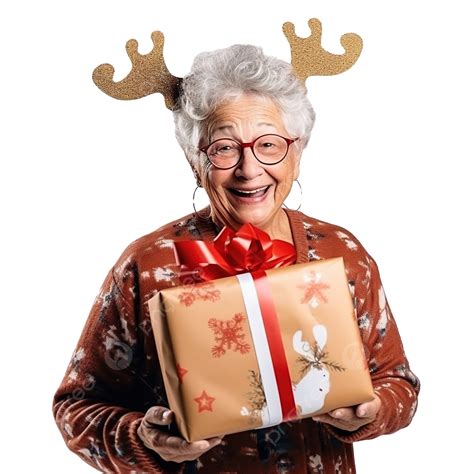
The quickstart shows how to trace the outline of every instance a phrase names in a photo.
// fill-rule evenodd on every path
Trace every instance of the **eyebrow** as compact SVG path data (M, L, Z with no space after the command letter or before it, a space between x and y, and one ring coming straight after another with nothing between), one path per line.
M214 131L219 131L227 129L232 128L232 125L224 125L226 126L221 126L214 129Z
M232 125L222 125L224 126L220 126L214 129L214 131L219 131L229 129L231 129L235 127ZM276 128L275 124L274 124L267 122L260 122L255 125L260 126L269 126L275 128Z

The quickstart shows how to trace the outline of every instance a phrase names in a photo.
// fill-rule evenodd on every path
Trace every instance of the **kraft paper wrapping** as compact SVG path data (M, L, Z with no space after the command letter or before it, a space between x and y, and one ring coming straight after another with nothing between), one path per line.
M233 276L212 281L163 290L148 301L150 314L168 400L181 434L186 440L191 441L234 433L276 424L270 420L268 406L275 394L264 392L261 373L245 303L238 277ZM291 381L296 410L292 419L304 418L327 412L339 407L356 405L373 399L373 390L346 276L342 257L265 271L276 313Z

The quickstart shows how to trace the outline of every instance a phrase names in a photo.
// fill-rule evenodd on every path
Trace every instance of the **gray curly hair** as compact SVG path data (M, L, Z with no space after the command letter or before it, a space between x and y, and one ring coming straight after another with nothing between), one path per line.
M249 45L234 45L227 48L199 54L194 60L191 71L182 81L182 89L174 115L176 137L190 164L194 167L202 155L197 148L202 145L207 133L206 123L221 103L238 99L242 94L250 93L271 99L281 110L284 124L291 135L300 137L299 146L304 148L308 142L315 119L315 114L312 106L308 99L305 86L294 74L290 64L277 58L265 55L260 47Z

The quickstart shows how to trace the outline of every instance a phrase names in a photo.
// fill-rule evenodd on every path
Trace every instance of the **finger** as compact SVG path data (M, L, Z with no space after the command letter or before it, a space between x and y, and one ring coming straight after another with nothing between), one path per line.
M186 451L187 446L189 443L184 439L180 437L168 435L164 435L166 436L161 436L157 437L157 443L161 449L164 449L168 451L180 451L178 452Z
M171 450L179 450L180 454L193 453L197 453L205 451L214 447L219 444L220 444L221 440L220 438L213 438L206 440L199 440L192 442L188 442L182 438L174 436L168 436L162 443L162 447Z
M148 410L145 415L144 420L147 427L152 427L152 425L158 425L162 426L165 425L169 425L173 420L173 412L165 407L157 406L159 407L153 407Z
M312 418L313 420L330 425L337 428L347 431L353 431L357 429L361 424L361 420L356 418L351 421L342 420L334 418L328 415L320 415Z
M339 420L329 415L319 415L313 417L313 420L333 426L342 430L349 431L354 431L354 422L352 421ZM359 422L360 424L360 419Z
M377 400L372 400L374 401L367 402L359 405L356 410L356 415L360 418L375 418L379 409L380 406Z
M332 420L332 418L326 414L322 414L324 415L317 415L312 417L313 420L316 421L323 422L327 422L328 420Z
M339 419L332 416L328 413L324 414L317 415L312 417L313 420L316 421L324 423L328 423L333 424L339 422L339 421L344 424L345 420L339 420Z
M222 439L218 437L214 437L216 438L212 438L205 440L200 440L189 443L184 447L187 451L195 453L201 453L213 448L221 443Z
M170 436L166 438L162 446L171 450L178 450L182 453L189 452L193 452L203 450L208 448L209 444L206 440L198 441L190 443L184 439L179 437Z
M189 443L179 438L182 442L177 444L179 447L165 447L161 445L159 450L156 450L165 461L181 462L194 460L200 457L207 451L213 448L222 442L221 438L215 438L208 440L201 440ZM169 443L173 445L173 442Z
M338 420L346 421L350 421L354 419L355 417L355 411L353 408L347 407L343 407L345 408L339 408L328 413L329 416Z

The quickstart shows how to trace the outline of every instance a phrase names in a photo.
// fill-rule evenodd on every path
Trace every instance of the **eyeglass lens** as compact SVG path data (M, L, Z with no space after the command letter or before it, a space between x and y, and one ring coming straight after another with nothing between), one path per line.
M284 158L288 150L288 143L283 137L269 134L259 137L253 145L252 150L256 158L264 164L272 164L276 163ZM220 168L228 168L236 165L241 157L242 151L242 147L236 140L226 139L220 139L211 144L207 150L207 154L211 163Z

